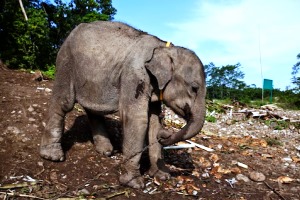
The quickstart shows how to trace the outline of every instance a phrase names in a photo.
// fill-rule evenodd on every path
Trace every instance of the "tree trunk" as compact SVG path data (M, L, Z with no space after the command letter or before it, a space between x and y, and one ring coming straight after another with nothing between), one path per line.
M23 6L22 0L19 0L19 3L24 16L25 20L28 21L28 18L25 10Z

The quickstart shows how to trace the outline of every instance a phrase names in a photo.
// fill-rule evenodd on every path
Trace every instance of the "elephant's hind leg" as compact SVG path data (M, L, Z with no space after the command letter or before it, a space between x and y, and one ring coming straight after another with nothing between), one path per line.
M111 155L113 151L113 147L110 140L108 136L108 134L105 128L104 118L103 116L95 115L87 111L88 116L92 130L94 144L97 152L103 155L110 156L112 156Z

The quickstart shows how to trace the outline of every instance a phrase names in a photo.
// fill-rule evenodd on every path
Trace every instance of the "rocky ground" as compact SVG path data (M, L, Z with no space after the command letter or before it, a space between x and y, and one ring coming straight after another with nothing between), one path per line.
M148 164L146 151L141 166L147 188L143 190L137 190L120 186L118 180L122 164L120 144L115 141L116 150L114 156L107 158L97 154L92 143L90 132L86 116L79 106L67 115L63 145L67 157L65 162L50 162L39 157L38 150L48 108L48 103L53 83L52 81L34 81L35 75L24 72L0 69L0 199L55 199L64 198L73 199L77 198L88 199L229 199L300 199L300 136L299 128L300 112L281 110L276 108L272 111L262 110L263 115L257 115L258 110L247 108L226 107L226 113L220 114L208 112L216 122L206 122L201 134L191 140L207 148L192 147L185 149L165 149L165 158L171 171L172 176L171 180L162 182L146 175ZM117 120L111 118L108 124L110 130L120 136L120 126Z

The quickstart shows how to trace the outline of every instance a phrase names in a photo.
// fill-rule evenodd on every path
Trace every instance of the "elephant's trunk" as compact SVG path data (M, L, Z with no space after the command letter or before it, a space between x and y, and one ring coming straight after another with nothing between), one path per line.
M187 112L188 120L186 125L178 132L174 133L169 133L171 132L163 129L162 128L158 135L159 137L159 142L163 145L170 145L176 143L180 141L186 140L191 138L198 134L201 130L203 126L205 119L205 114L206 110L205 105L205 98L206 90L204 85L202 89L203 90L200 90L195 101L195 102L192 107L185 112Z

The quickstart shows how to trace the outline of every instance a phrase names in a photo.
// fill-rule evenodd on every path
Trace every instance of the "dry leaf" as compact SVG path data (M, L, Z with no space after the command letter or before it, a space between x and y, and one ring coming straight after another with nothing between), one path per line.
M262 147L267 147L268 145L266 141L264 140L262 140L261 139L260 144Z
M232 168L231 167L231 172L236 174L240 174L241 172L240 168L236 167Z
M200 177L200 173L198 171L194 171L193 170L192 175L198 177L199 178Z
M223 169L220 165L219 167L218 165L217 170L218 173L227 174L231 173L231 170L229 169Z
M300 158L296 156L294 156L293 155L292 160L297 163L300 162Z
M218 172L222 170L220 168L222 167L218 166L215 166L217 167L212 168L211 173L216 179L221 179L222 177L222 175L223 173Z
M200 191L200 188L192 184L187 184L187 187L189 187L193 189L194 190Z
M178 176L177 179L178 181L187 182L193 182L193 179L187 176Z
M219 161L220 159L218 155L217 154L213 154L208 158L215 163Z
M210 161L206 160L204 157L200 157L199 160L200 163L202 167L207 168L212 166L210 165L212 165Z
M221 173L218 173L214 174L214 177L217 179L221 179L222 178L222 174Z
M280 183L287 183L287 184L292 182L295 180L291 178L286 176L281 176L277 178L277 181Z

